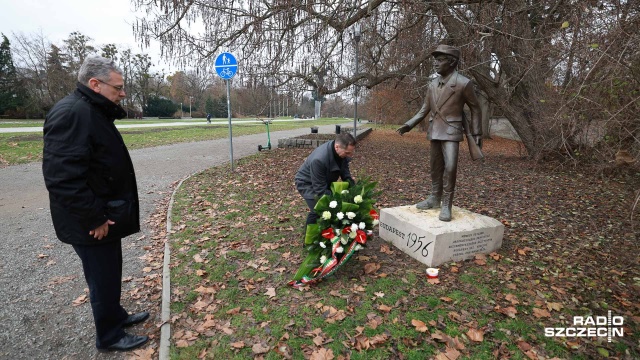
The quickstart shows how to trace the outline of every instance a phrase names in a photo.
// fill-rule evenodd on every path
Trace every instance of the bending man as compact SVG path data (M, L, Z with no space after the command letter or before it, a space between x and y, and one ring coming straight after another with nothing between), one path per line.
M316 223L318 216L314 209L317 202L322 195L331 193L330 189L331 183L336 181L340 178L344 181L354 182L350 172L349 165L351 158L355 152L356 142L355 138L349 133L342 133L337 136L335 140L326 143L316 148L307 158L296 173L295 180L295 184L297 189L309 207L309 212L306 220L305 229L307 225Z

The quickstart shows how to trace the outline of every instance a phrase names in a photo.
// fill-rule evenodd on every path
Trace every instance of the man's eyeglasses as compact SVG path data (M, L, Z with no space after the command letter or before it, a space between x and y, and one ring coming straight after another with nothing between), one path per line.
M96 78L96 80L102 83L112 87L113 88L119 92L124 91L124 85L119 86L115 86L110 84L106 82Z

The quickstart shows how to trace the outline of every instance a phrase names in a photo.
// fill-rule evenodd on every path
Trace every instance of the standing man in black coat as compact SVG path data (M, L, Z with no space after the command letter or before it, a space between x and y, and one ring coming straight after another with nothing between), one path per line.
M338 135L334 141L331 141L319 146L308 156L295 175L295 184L298 191L302 196L309 208L309 212L306 221L306 225L317 223L318 216L314 209L317 202L322 195L331 193L330 189L331 183L336 181L340 178L353 184L354 181L351 175L349 167L350 159L355 152L356 140L350 133L343 133Z
M121 292L122 260L121 239L140 230L138 193L133 165L123 140L113 121L125 117L126 113L119 103L126 95L122 73L111 60L100 57L91 57L86 59L79 71L77 89L54 106L47 115L44 126L43 173L46 186L49 192L51 214L56 234L60 241L71 244L81 260L86 281L90 291L90 298L96 331L96 347L101 351L126 351L139 347L148 341L148 337L126 334L123 328L146 320L150 315L146 311L131 315L120 305Z

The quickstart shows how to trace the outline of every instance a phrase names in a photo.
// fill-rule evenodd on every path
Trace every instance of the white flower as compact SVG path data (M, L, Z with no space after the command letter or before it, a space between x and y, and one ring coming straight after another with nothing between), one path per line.
M325 248L326 248L326 243L325 245L324 241L322 241L319 243L320 247Z
M342 220L344 217L344 213L342 212L338 212L336 215L339 220Z
M360 195L358 195L354 197L354 202L357 204L361 203L363 200L362 196Z
M355 213L351 212L347 212L346 214L349 219L354 219L356 215Z
M378 219L374 219L373 222L373 224L374 226L379 224L379 220Z
M344 250L343 247L338 247L336 250L337 253L343 253Z
M341 194L347 194L350 192L347 190L343 190L342 189Z
M327 211L324 211L322 214L322 218L325 220L329 220L331 217L331 212Z
M356 244L355 249L353 250L357 251L361 251L359 250L363 249L363 246L359 244Z
M353 231L349 233L349 238L354 239L355 239L356 235L357 235L356 231Z
M325 264L324 263L327 259L327 258L324 254L322 257L321 255L320 262L321 264Z
M333 200L335 201L331 201L329 205L330 208L336 208L337 206L337 201Z
M344 237L340 239L340 242L344 245L346 245L348 243L348 239L345 237Z
M360 222L358 226L360 228L358 229L364 230L366 226L364 222Z
M351 232L356 232L358 229L358 225L354 223L351 226Z

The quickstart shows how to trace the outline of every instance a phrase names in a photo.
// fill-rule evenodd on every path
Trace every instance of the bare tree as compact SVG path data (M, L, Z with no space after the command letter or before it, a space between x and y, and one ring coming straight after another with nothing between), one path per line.
M153 2L131 0L148 14L133 27L138 38L147 43L153 38L160 41L164 53L180 64L211 60L213 55L223 50L235 52L242 65L240 73L271 76L279 86L286 84L300 91L317 86L312 67L324 67L329 71L325 80L326 94L338 93L355 84L369 88L383 83L392 88L401 84L405 102L416 107L424 91L424 85L431 74L430 53L437 43L443 42L460 47L463 53L461 71L472 77L491 103L511 121L530 155L541 156L550 151L560 150L571 154L575 137L580 130L572 111L565 111L583 102L571 92L584 95L597 68L604 63L616 64L621 74L629 73L629 59L638 53L637 36L630 25L637 23L638 11L630 1L524 0L483 0L389 1L379 0L359 1L337 0L315 1L277 0L257 2L210 0L177 1L159 0ZM353 74L354 53L353 30L357 22L362 28L362 63L358 74ZM608 110L610 120L622 119L623 111ZM632 97L621 107L630 111L637 106ZM599 48L586 46L593 38L598 38ZM637 135L637 129L625 128L626 132ZM595 107L603 108L598 100ZM615 33L625 38L614 38ZM637 75L633 80L637 88ZM611 53L615 48L620 54Z
M25 112L27 116L34 113L40 116L54 104L49 91L49 82L48 73L47 54L51 47L51 43L42 33L30 35L19 33L13 33L12 51L15 65L20 81L24 86L24 90L28 99L25 105Z

